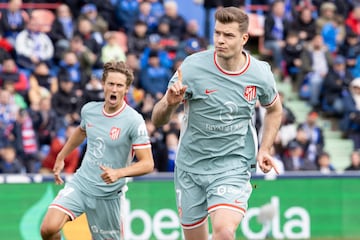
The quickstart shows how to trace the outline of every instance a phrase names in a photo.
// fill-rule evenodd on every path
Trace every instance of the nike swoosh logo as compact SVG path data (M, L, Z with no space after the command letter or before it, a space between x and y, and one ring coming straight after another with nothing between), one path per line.
M205 92L205 94L210 94L217 91L218 90L214 90L206 89Z
M236 204L241 204L242 202L237 199L235 201Z

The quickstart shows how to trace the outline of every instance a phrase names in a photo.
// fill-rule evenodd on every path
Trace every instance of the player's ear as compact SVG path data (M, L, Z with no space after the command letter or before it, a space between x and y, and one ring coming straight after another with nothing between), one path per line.
M249 34L248 33L244 33L243 35L242 33L242 44L245 45L249 39Z

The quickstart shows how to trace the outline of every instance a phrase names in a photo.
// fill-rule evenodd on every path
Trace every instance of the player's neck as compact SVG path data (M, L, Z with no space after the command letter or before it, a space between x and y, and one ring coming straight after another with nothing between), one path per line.
M247 57L245 53L243 52L240 53L242 54L238 54L238 55L231 58L224 58L216 56L216 60L220 67L225 70L231 72L240 72L244 67L245 66Z
M104 105L103 110L107 115L111 115L118 112L122 111L123 107L124 109L125 101L121 101L121 102L115 105L111 105L106 103Z

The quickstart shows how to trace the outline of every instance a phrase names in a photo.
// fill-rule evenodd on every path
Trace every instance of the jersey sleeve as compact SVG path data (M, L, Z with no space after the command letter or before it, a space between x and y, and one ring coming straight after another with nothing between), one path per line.
M264 78L262 86L259 90L259 95L258 95L260 103L263 107L270 107L276 100L278 96L278 91L277 91L275 79L273 74L271 71L270 66L268 63L264 63L264 67L263 71L265 74L264 73Z
M150 148L151 146L150 141L144 119L139 115L137 115L137 117L133 119L133 124L131 132L132 147L135 151L137 149Z
M89 103L88 103L84 105L81 110L80 115L81 119L80 124L80 128L84 130L86 130L86 123L85 118L86 120L86 114L87 110L89 107Z

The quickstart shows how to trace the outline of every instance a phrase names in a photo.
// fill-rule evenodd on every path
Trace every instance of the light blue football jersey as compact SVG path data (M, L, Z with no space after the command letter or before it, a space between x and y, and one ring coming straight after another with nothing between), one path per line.
M101 165L115 169L126 167L130 164L133 158L133 150L143 148L149 148L151 147L147 131L143 117L140 114L125 103L121 109L111 115L106 113L103 108L105 102L89 102L81 109L81 120L80 127L86 131L87 139L87 148L86 153L82 161L81 166L75 173L71 183L78 185L87 195L98 197L103 197L112 196L117 197L117 194L125 184L125 178L120 179L114 183L110 184L106 184L101 178L102 170L98 167Z
M244 168L244 171L255 165L255 160L258 146L256 132L251 121L252 116L255 110L255 105L257 100L265 107L272 105L278 96L275 80L268 63L256 59L245 52L246 62L242 70L238 72L228 72L224 70L216 63L214 50L207 50L192 55L186 58L180 67L183 75L183 84L188 86L185 96L184 105L184 114L180 138L180 144L176 161L177 167L186 171L199 174L208 174L217 173L236 168ZM178 80L176 73L169 82L169 86Z

